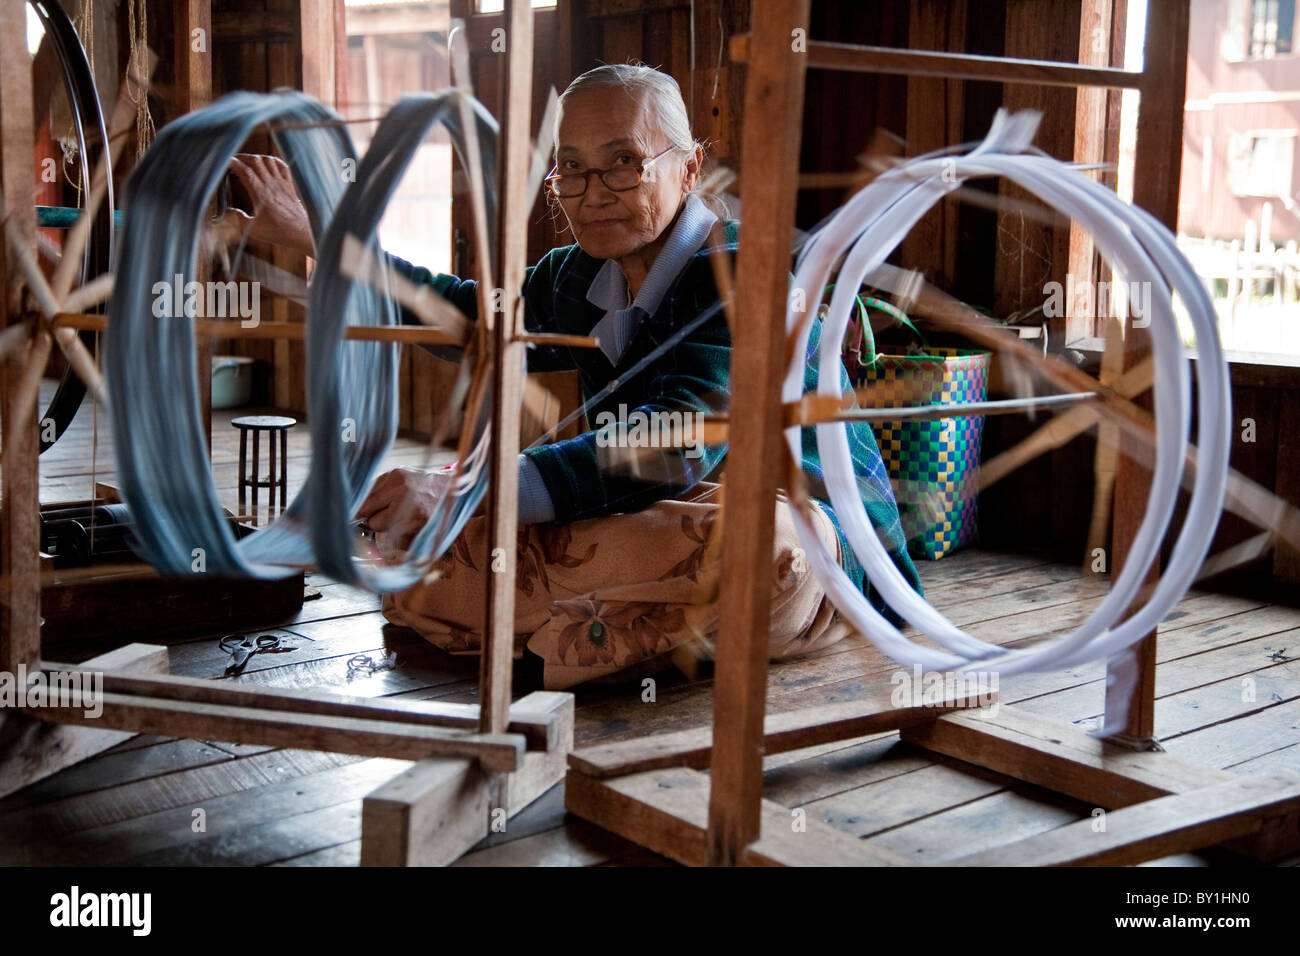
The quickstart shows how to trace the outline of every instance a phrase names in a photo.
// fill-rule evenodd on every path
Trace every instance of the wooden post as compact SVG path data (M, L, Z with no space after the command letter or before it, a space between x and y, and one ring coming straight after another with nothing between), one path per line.
M336 63L335 24L335 0L298 0L301 61L301 90L329 105L333 105L336 89L335 70L347 68L345 63Z
M213 47L211 7L211 0L184 0L176 5L176 15L174 45L176 83L175 93L177 110L183 114L206 105L211 101L213 88L211 55ZM194 47L196 42L195 30L202 30L203 52L196 51Z
M1080 339L1105 334L1105 316L1077 307L1088 302L1097 303L1093 295L1098 277L1098 262L1092 237L1077 223L1070 223L1068 274L1073 280L1074 300L1051 332L1058 334L1063 345ZM1076 95L1073 159L1076 163L1095 164L1104 162L1108 135L1107 125L1109 90L1097 87L1080 87ZM1081 15L1078 62L1093 66L1112 66L1111 46L1114 0L1084 0ZM1103 173L1086 174L1100 179ZM1078 300L1086 295L1085 303Z
M539 691L522 698L512 709L517 720L522 715L556 718L553 737L546 751L526 753L522 768L508 776L507 795L500 801L492 792L492 777L473 759L431 758L419 762L366 797L363 803L362 865L405 866L449 865L490 832L494 824L510 819L564 778L567 757L572 748L574 717L573 694ZM494 822L491 814L499 809L507 811Z
M770 596L776 492L786 452L781 429L780 384L784 378L785 322L799 152L805 68L795 29L808 30L808 0L776 0L754 7L742 131L742 204L745 211L737 269L747 280L739 285L736 313L746 319L732 330L730 445L725 506L724 546L714 698L714 741L709 812L709 847L713 864L735 865L747 845L758 838L761 812L761 765L769 635ZM816 289L809 296L810 304L817 301Z
M38 665L40 645L39 618L40 593L39 558L37 431L33 420L15 421L13 412L18 402L18 389L27 357L26 350L15 350L3 364L2 449L3 494L0 510L0 670L15 674L20 664L33 671ZM20 0L0 0L0 218L13 218L22 241L35 248L35 148L32 107L31 59L26 46L26 4ZM6 327L24 322L24 286L19 269L11 267L8 241L0 241L0 326Z
M345 0L333 0L333 35L334 57L334 96L333 100L336 110L345 111L348 105L347 74L347 24Z
M1135 156L1133 201L1174 230L1177 224L1189 19L1189 0L1150 0L1147 13L1144 71ZM1120 572L1144 513L1151 482L1151 471L1136 461L1134 438L1124 437L1116 474L1114 514L1112 575ZM1108 676L1123 660L1136 661L1140 679L1126 703L1128 718L1121 738L1138 744L1154 737L1156 635L1154 631L1137 644L1114 656L1108 664ZM1151 353L1150 334L1129 324L1125 333L1125 368L1133 368ZM1159 574L1158 558L1144 582L1143 595L1148 594ZM1109 712L1114 691L1108 690L1106 704Z
M527 220L531 197L526 195L530 154L531 85L533 31L532 12L529 0L506 0L506 50L503 63L505 77L501 124L502 135L499 172L499 245L496 274L502 312L479 317L490 322L494 360L492 477L490 507L490 580L480 676L481 729L506 727L510 703L513 658L518 492L518 444L525 358L524 343L519 340L523 303L520 296L527 250Z
M213 43L210 0L184 0L175 6L173 48L175 67L174 105L178 116L208 105L213 97L212 57ZM211 362L213 351L211 340L204 338L199 340L196 349L199 406L210 450L212 433L211 402ZM204 282L210 278L210 263L200 259L194 280ZM202 52L195 49L198 36L202 38ZM197 37L195 31L202 31Z

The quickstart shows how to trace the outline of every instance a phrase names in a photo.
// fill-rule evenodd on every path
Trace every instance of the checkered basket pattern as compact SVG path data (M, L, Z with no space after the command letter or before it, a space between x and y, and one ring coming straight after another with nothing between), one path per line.
M961 416L927 421L873 422L878 444L893 485L910 554L934 561L974 540L977 532L976 505L983 416ZM858 384L873 386L862 404L868 407L955 405L986 401L989 352L930 346L920 355L881 354L860 372Z

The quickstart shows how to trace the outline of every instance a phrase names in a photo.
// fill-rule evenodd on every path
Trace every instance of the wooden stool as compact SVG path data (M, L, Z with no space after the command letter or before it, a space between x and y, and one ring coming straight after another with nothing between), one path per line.
M259 488L265 487L270 490L268 501L268 522L273 514L275 498L275 488L279 487L280 497L278 511L283 511L287 502L287 431L297 423L294 418L275 416L247 416L232 420L232 425L240 430L239 478L239 505L241 519L249 513L245 511L245 488L252 487L252 523L257 524ZM269 477L263 481L259 476L260 435L264 432L268 434ZM251 476L247 468L247 456L248 438L250 430L253 436L253 451ZM279 436L280 471L277 476L276 436L277 432Z

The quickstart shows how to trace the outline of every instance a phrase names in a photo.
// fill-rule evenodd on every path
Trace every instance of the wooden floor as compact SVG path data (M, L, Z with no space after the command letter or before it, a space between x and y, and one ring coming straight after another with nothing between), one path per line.
M0 864L357 865L362 797L409 764L398 761L155 737L140 737L0 801ZM765 762L766 797L922 862L943 862L1088 817L1093 808L949 759L935 759L886 733L774 757ZM1300 768L1300 611L1238 598L1192 593L1160 625L1156 728L1167 749L1181 757L1243 773ZM296 651L254 657L239 680L273 687L332 688L351 694L474 702L477 662L443 654L408 631L385 626L376 597L346 586L311 578L321 597L304 604L301 614L275 629ZM951 619L983 638L1013 647L1072 628L1099 603L1105 583L1033 558L968 550L920 568L929 599ZM654 865L668 862L564 813L560 785L465 857L457 865ZM711 719L711 684L668 672L658 675L655 702L645 702L639 680L577 689L578 746L705 725ZM816 655L772 665L767 706L773 712L857 698L889 685L898 666L861 641L845 642ZM999 689L1002 703L1061 720L1084 724L1101 710L1103 665L1095 664L1049 674L1008 678ZM213 634L172 641L171 664L175 674L219 679L227 661ZM65 497L87 471L75 470L73 443L50 473L51 500ZM349 674L348 660L361 653L376 660L395 652L394 669ZM516 697L540 686L540 669L525 661L516 668ZM1229 862L1225 853L1168 857L1169 866ZM83 660L106 647L68 646L59 657ZM233 472L225 442L218 441L217 472ZM297 437L291 451L301 480L306 448ZM393 460L414 460L424 452L404 442ZM204 810L207 832L193 832L196 809Z

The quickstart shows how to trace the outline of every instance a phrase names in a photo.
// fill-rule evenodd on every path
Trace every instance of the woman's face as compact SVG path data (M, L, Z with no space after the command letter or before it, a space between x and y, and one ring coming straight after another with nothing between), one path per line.
M686 193L693 187L698 173L698 158L693 151L682 149L663 155L646 171L640 185L628 191L610 191L597 174L588 175L586 191L580 196L558 199L578 243L589 255L600 259L625 257L654 241L672 222ZM632 95L620 89L598 89L573 94L565 101L557 132L557 174L573 174L589 169L609 170L625 164L636 167L672 145L664 133L656 128L644 94Z

